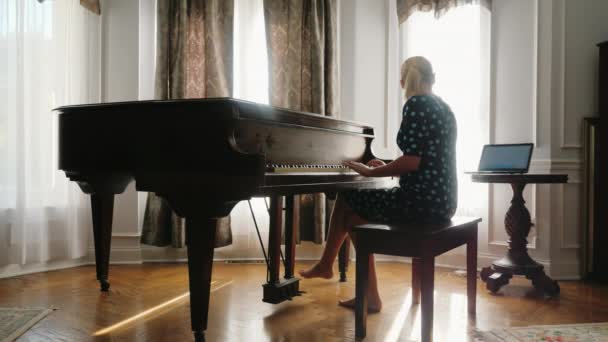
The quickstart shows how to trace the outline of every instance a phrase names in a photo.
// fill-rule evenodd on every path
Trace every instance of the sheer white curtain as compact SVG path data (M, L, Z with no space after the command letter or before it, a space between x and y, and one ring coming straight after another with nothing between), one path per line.
M265 30L263 0L235 0L234 37L234 97L263 104L268 104L268 61Z
M87 254L88 240L91 228L88 200L73 182L69 182L63 173L57 170L57 118L51 109L61 105L99 102L100 48L100 18L80 6L78 0L47 1L0 0L0 277L28 271L28 267L39 266L53 261L58 268L64 262L80 258Z
M439 18L435 18L432 12L416 12L401 26L400 33L402 60L415 55L424 56L430 60L436 73L436 83L433 90L451 106L456 118L458 127L457 154L457 162L459 182L459 207L457 215L474 215L487 216L487 186L470 182L470 176L462 172L477 169L481 148L489 139L489 53L490 47L487 39L490 28L490 13L486 8L476 5L468 5L452 9Z
M263 104L268 104L268 63L265 32L263 0L235 0L234 37L234 97ZM233 210L231 214L231 223L233 238L233 244L215 251L215 257L221 259L259 259L263 257L253 219L247 201L241 201ZM253 198L251 202L264 244L267 246L269 218L263 198Z

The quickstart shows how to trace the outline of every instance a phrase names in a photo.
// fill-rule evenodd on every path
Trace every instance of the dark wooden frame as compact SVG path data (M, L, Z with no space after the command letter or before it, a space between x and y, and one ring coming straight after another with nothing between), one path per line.
M599 174L598 169L598 163L599 151L597 147L599 132L599 118L595 117L593 118L585 118L583 123L584 129L584 136L583 140L584 150L584 183L585 187L584 192L584 208L585 212L584 219L584 228L581 233L582 248L581 255L581 274L583 278L593 279L597 275L594 271L596 264L595 256L598 252L595 250L596 244L595 245L596 238L595 233L598 228L598 218L601 213L598 207L600 200L601 193L598 187L598 178Z
M595 204L597 215L595 219L593 242L597 246L604 246L608 244L608 202L607 182L605 177L608 173L608 153L605 152L608 145L608 128L605 122L608 117L608 41L598 44L599 50L599 83L598 90L599 136L597 148L599 152L597 156L597 174L600 176L597 178L596 189L598 193ZM608 283L608 248L596 248L594 251L593 260L594 268L590 275L592 279L604 283Z

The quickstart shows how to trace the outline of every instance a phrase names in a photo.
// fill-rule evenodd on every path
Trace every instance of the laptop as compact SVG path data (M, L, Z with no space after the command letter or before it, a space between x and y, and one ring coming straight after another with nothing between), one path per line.
M469 174L482 173L524 174L528 172L530 162L533 148L533 143L521 143L519 144L492 144L484 145L481 156L479 166L477 171L465 172Z

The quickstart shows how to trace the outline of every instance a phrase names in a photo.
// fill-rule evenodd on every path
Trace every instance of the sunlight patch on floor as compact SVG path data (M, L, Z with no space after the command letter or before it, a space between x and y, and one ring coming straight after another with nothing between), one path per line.
M154 314L166 309L172 309L178 306L190 295L190 291L178 296L128 318L108 327L99 330L93 333L92 336L98 336L107 334L111 332L128 326L137 321L151 316ZM217 280L211 282L211 286L210 293L232 284L232 281L223 281Z
M411 289L410 289L404 299L399 310L388 331L384 339L384 342L390 342L397 341L399 337L403 327L410 312L410 309L412 305L412 293Z

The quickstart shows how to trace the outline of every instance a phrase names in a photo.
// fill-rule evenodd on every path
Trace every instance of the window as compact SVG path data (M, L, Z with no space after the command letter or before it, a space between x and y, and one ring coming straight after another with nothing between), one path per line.
M0 2L0 207L0 234L3 244L0 248L0 266L12 264L23 264L53 260L76 258L86 255L90 217L83 216L88 200L85 195L57 169L57 137L56 116L51 109L62 105L99 102L100 50L100 17L84 9L77 0L40 2L36 1L5 0Z
M268 104L268 62L265 31L263 0L235 0L234 9L234 32L233 47L234 51L233 70L233 97L264 104ZM256 232L252 227L254 223L247 201L241 201L231 212L231 225L233 237L232 245L216 250L216 258L237 259L260 258L261 252ZM269 224L269 219L264 198L252 198L251 202L256 221L263 237L263 241L267 241L267 235Z
M233 71L234 79L234 97L259 103L268 104L268 62L266 42L263 4L263 0L235 0L234 35L234 67Z
M430 60L433 65L436 76L434 92L445 100L453 110L458 124L457 157L457 165L459 173L459 213L464 214L486 206L487 199L484 195L484 186L472 183L469 176L463 174L464 171L476 170L482 146L489 140L489 53L490 47L487 41L490 24L489 12L486 8L476 5L468 5L455 8L437 19L432 12L416 12L401 26L400 37L402 60L412 56L420 55Z

